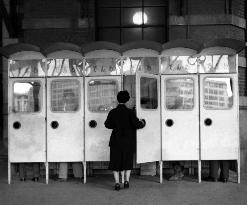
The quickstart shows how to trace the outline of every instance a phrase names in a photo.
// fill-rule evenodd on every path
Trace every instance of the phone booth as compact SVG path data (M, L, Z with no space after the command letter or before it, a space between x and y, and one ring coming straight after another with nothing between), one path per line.
M201 160L236 160L238 165L238 183L240 183L240 157L239 134L239 104L238 81L238 61L237 54L243 47L242 42L231 39L219 39L207 43L204 47L200 54L201 59L198 63L198 67L200 74L200 130L201 152Z
M110 110L116 107L117 103L117 93L122 89L121 76L121 61L120 46L116 44L107 42L94 42L82 46L83 51L85 58L84 66L85 76L85 149L85 162L109 161L110 157L109 141L111 133L111 130L105 128L104 123Z
M190 63L190 58L198 52L200 48L200 44L190 40L174 40L163 45L163 50L161 54L161 91L162 121L162 161L199 161L199 110L197 66Z
M45 63L44 56L40 53L40 49L37 47L32 45L19 43L21 44L15 44L9 45L3 48L5 53L8 58L8 134L8 183L11 184L11 163L31 163L35 162L46 163L46 125L45 121L46 109L45 105L46 100L45 89Z
M47 56L47 134L47 162L84 162L84 94L83 63L83 58L81 52L81 48L73 44L67 43L55 43L46 49L45 52Z
M138 42L133 42L123 45L123 71L125 79L134 75L135 77L134 83L132 85L127 83L123 86L129 90L132 95L135 93L135 102L137 117L146 121L146 125L143 129L137 130L137 148L136 153L137 163L153 162L157 161L161 162L161 140L160 117L160 91L159 68L159 54L161 50L161 44L156 42L148 41L136 41ZM161 177L162 175L162 164L160 164L161 170ZM134 85L135 92L132 91ZM159 179L162 181L162 178Z

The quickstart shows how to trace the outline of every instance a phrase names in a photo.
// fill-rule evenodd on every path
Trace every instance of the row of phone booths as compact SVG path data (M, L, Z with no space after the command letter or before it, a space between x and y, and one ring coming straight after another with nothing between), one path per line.
M146 127L137 131L137 142L136 157L137 163L159 162L161 184L163 179L162 172L163 161L198 161L198 181L201 182L201 161L206 160L237 160L238 183L240 180L239 110L238 77L238 53L245 47L242 42L232 39L217 39L207 42L199 43L189 39L171 41L162 45L156 42L146 41L131 42L121 46L110 42L93 42L80 46L69 43L54 43L45 48L23 43L13 44L3 47L0 51L8 60L8 183L11 183L11 163L28 163L37 162L44 163L46 168L46 184L49 179L49 163L58 162L82 162L84 166L84 180L86 184L86 168L87 162L102 161L109 161L109 149L108 144L111 130L104 128L104 122L109 111L117 105L116 94L121 90L128 90L131 96L130 101L126 104L131 108L136 109L137 117L146 120Z

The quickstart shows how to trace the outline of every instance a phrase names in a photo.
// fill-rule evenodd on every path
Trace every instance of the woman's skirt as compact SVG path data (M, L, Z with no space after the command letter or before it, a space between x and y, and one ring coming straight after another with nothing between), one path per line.
M131 150L125 150L117 148L113 146L111 146L110 149L110 158L109 169L113 171L119 171L128 170L132 170L133 168L133 151Z

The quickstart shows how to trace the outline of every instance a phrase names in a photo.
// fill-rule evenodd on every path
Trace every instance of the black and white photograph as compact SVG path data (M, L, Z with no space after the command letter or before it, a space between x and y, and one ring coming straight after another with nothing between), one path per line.
M0 205L175 205L247 205L247 0L0 0L1 27L0 58Z

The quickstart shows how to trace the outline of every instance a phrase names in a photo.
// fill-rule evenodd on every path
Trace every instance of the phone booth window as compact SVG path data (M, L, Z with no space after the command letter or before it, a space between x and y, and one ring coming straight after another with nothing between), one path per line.
M91 80L88 84L88 100L87 105L88 103L88 109L92 112L108 112L112 109L116 107L117 103L117 98L116 98L118 91L118 85L117 81L113 80L109 80L103 79L101 80Z
M36 77L45 76L45 60L10 60L9 63L9 77L23 77L21 78L30 77Z
M205 77L203 86L204 90L204 107L207 109L229 109L233 106L233 102L232 79L230 78L206 78Z
M236 67L236 57L235 55L231 56L227 55L212 55L210 56L201 56L200 59L202 60L197 61L198 63L199 72L202 73L235 73L237 72Z
M127 57L123 59L123 73L127 75L134 75L137 71L141 71L145 73L156 74L160 73L159 72L159 62L157 57Z
M41 103L42 93L41 86L40 82L16 82L14 83L13 92L13 112L25 112L30 113L39 112L41 108Z
M86 59L85 66L85 75L87 76L91 76L108 75L120 75L121 71L121 63L120 58L88 58L90 59Z
M193 109L194 105L194 83L193 79L187 78L178 78L176 79L167 79L165 83L166 87L166 95L165 93L166 99L166 108L170 110L189 110Z
M197 62L199 59L199 58L188 56L169 56L165 57L162 57L161 60L161 73L164 74L174 74L179 73L177 74L188 73L197 73Z
M157 79L153 78L141 77L140 82L141 95L140 100L141 108L146 109L157 109L158 105L158 92Z
M69 80L65 79L67 80L56 80L52 81L51 86L51 110L54 112L74 112L78 110L79 109L80 99L80 82L77 80Z
M48 59L47 62L47 75L50 76L83 76L83 63L82 59Z

